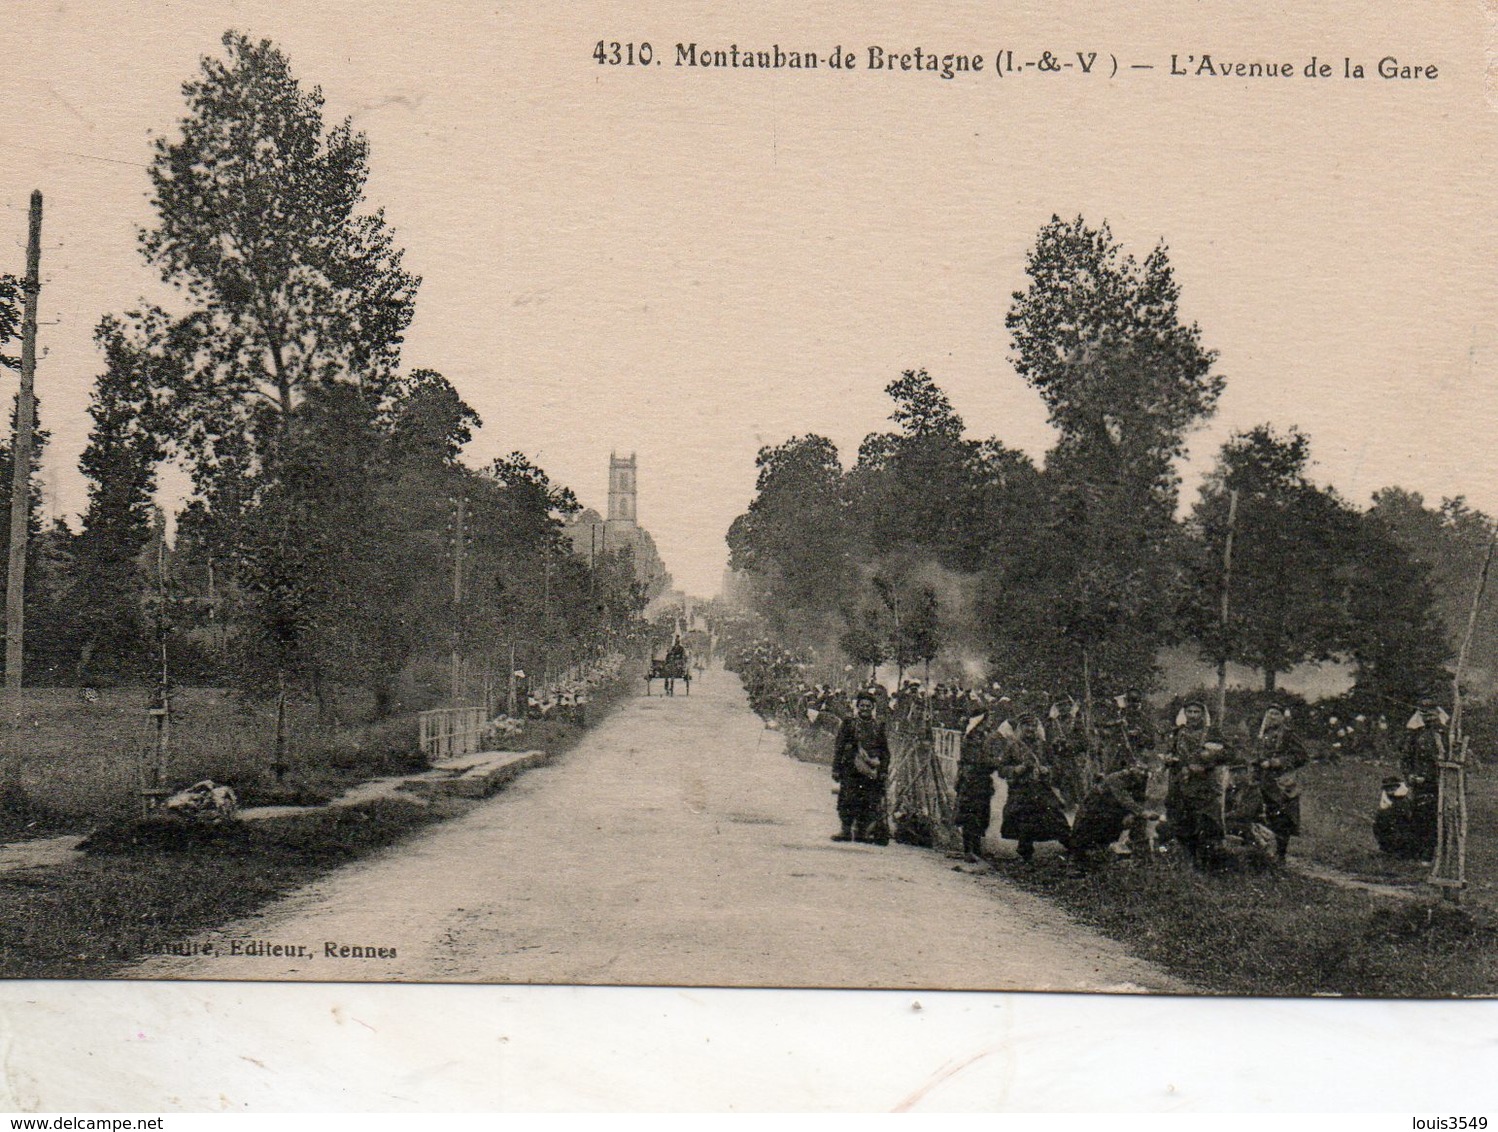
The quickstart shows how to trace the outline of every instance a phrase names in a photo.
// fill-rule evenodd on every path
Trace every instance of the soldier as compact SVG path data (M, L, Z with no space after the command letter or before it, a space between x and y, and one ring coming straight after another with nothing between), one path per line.
M1102 854L1130 828L1158 821L1162 815L1151 807L1147 797L1150 769L1146 761L1140 760L1101 778L1080 805L1072 828L1068 847L1070 856L1080 864L1086 865Z
M1071 830L1066 818L1062 801L1054 786L1055 773L1049 762L1044 729L1038 717L1031 713L1020 717L1017 729L1007 743L1005 753L998 770L1008 783L1008 791L1002 815L1001 836L1018 842L1018 855L1027 863L1033 860L1035 842L1053 841L1068 845Z
M1059 785L1065 801L1072 805L1079 805L1090 787L1091 772L1088 763L1085 738L1078 725L1079 705L1069 697L1063 701L1053 702L1049 710L1047 731L1050 763L1059 775Z
M884 722L875 717L876 695L866 690L857 694L854 716L843 721L836 738L832 772L839 785L837 808L842 830L831 839L839 842L856 841L888 845L888 836L883 817L884 798L890 763L890 754Z
M1114 699L1118 712L1115 718L1103 724L1106 736L1103 754L1103 772L1107 773L1128 765L1137 758L1155 750L1157 743L1157 731L1139 688L1130 688Z
M1277 858L1285 861L1289 838L1301 832L1300 788L1294 772L1309 763L1309 755L1303 743L1288 727L1287 714L1283 706L1275 704L1266 709L1254 743L1251 763L1256 783L1262 798L1264 823L1275 835Z
M1398 775L1389 775L1382 780L1379 805L1374 820L1374 835L1381 851L1399 857L1417 859L1420 855L1422 847L1414 817L1411 790L1407 782Z
M1230 757L1222 737L1214 730L1205 703L1193 701L1184 705L1177 726L1167 746L1166 762L1172 769L1167 805L1168 818L1175 838L1191 855L1197 863L1207 863L1220 851L1226 834L1226 799Z
M1410 788L1410 801L1414 843L1423 861L1432 860L1436 849L1439 814L1439 762L1446 760L1446 745L1441 730L1448 718L1431 693L1420 695L1417 711L1407 723L1408 734L1400 767Z
M970 863L981 860L984 838L991 821L991 807L995 789L993 775L997 765L992 752L997 730L990 714L968 729L963 737L956 776L956 823L962 832L963 854Z

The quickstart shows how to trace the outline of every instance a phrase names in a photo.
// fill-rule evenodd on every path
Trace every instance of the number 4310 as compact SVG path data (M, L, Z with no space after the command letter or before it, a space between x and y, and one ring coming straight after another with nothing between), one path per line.
M592 55L600 65L650 65L653 60L653 48L649 42L643 42L637 45L633 43L606 42L599 40Z

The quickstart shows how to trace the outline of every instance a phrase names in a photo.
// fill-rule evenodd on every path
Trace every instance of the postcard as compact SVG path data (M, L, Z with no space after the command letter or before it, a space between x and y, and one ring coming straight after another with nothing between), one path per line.
M363 1049L360 1107L1149 1108L1211 1104L1350 1108L1387 1076L1366 1056L1332 1093L1302 1057L1271 1102L1197 1059L1203 1031L1254 1041L1287 1010L1292 1049L1318 1049L1328 1032L1467 1034L1485 1012L1498 986L1498 604L1494 428L1498 423L1498 124L1491 12L1453 1L1406 12L1332 1L1290 15L1207 5L1066 6L514 5L108 5L30 12L4 67L0 372L13 403L0 478L9 491L5 745L0 771L0 985L13 1033L48 1058L115 1030L143 1035L106 1073L79 1062L65 1094L134 1109L313 1105L315 1081L264 1069L285 1018L305 1062ZM667 1039L649 1087L627 1077L612 1043L648 1015L743 1049L761 1090ZM755 1035L826 1051L882 1031L911 1052L795 1085ZM1066 1097L1064 1065L1156 1027L1171 1032L1166 1068L1115 1064ZM179 1042L240 1012L212 1085L173 1073ZM63 1088L23 1062L10 1067L11 1108L56 1108ZM1403 1102L1456 1099L1440 1069L1408 1076ZM590 1086L535 1068L571 1050L603 1074ZM484 1048L492 1074L430 1052Z

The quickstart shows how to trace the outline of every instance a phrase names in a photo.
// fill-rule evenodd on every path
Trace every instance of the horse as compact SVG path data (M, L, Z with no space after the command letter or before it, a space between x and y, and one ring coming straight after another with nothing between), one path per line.
M680 680L684 682L686 694L690 695L691 674L689 664L684 656L678 659L652 659L650 668L645 677L647 686L646 693L649 697L651 682L659 678L663 682L665 696L674 696L675 681Z

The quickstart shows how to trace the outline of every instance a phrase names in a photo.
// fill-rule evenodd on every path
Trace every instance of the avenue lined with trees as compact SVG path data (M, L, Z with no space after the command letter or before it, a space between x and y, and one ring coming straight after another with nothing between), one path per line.
M48 435L38 428L33 446L26 584L26 683L82 686L212 684L279 705L278 763L285 757L284 716L294 700L327 717L373 722L477 693L477 677L454 669L507 677L512 665L553 672L594 659L638 633L648 595L625 549L579 558L563 534L563 520L580 508L571 491L518 451L476 471L458 460L481 420L441 373L402 367L402 340L415 312L419 285L381 211L365 201L369 142L347 122L325 122L321 90L301 84L277 46L232 31L184 88L185 117L153 140L148 175L154 221L139 233L140 252L172 297L99 318L96 334L101 366L88 407L92 427L79 465L88 482L88 505L76 530L66 520L43 522L37 462ZM16 368L23 288L20 279L0 275L0 362ZM187 470L192 492L169 519L159 508L158 477L168 462ZM10 481L11 445L0 445L0 472Z

